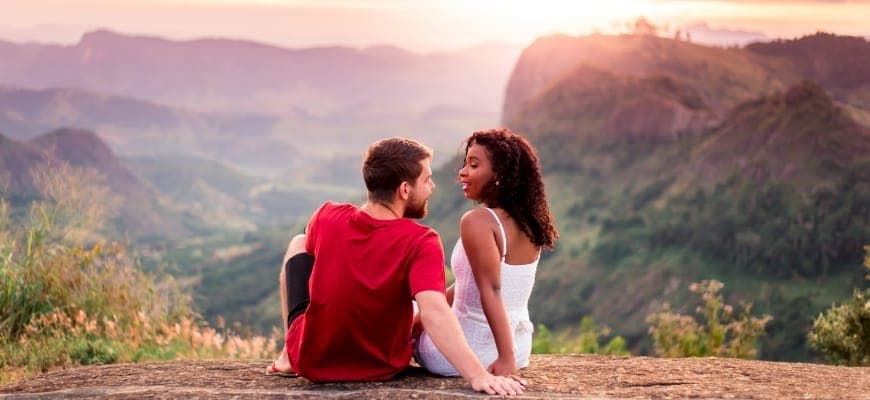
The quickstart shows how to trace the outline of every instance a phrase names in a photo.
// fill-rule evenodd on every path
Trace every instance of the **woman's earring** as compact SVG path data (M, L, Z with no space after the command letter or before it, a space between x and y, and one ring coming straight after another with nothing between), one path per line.
M499 181L497 180L495 183L496 187L497 186L499 185Z

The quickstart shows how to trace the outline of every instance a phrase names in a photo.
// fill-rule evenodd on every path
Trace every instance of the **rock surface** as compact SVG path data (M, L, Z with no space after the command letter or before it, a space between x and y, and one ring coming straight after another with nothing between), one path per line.
M870 399L870 368L712 358L661 359L657 358L584 355L532 356L531 366L520 373L528 382L524 398L543 399L565 398L600 399L648 398L657 399L684 398L795 399ZM178 398L216 399L245 398L261 399L360 398L379 399L398 398L427 399L454 399L478 397L462 379L434 377L415 367L390 382L314 384L302 378L284 378L264 375L268 361L180 361L83 367L48 373L0 388L0 399L49 399L66 398L155 399Z

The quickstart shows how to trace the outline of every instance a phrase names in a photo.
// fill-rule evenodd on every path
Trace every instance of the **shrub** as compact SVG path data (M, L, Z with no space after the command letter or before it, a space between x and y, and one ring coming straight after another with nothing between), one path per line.
M852 301L838 306L834 305L826 312L818 316L813 323L813 328L808 337L810 344L815 348L825 354L831 363L858 366L865 366L870 365L870 288L863 292L855 288ZM865 252L864 266L867 270L866 279L870 280L870 246L864 246Z
M33 203L29 214L17 221L11 218L8 203L0 198L0 383L31 374L67 366L179 358L268 358L277 346L275 340L262 337L240 337L221 327L217 331L197 317L189 307L189 299L168 276L161 278L143 273L123 245L100 241L97 229L110 210L100 210L100 194L109 194L106 190L80 187L100 184L92 173L67 167L45 169L41 183L55 185L51 191L43 190L46 200ZM84 201L80 193L87 193L90 201ZM66 186L73 181L77 186ZM84 240L95 240L85 245Z
M713 356L744 358L754 358L757 354L756 341L764 332L765 325L773 318L768 315L759 318L751 315L751 304L744 304L741 313L734 315L732 306L724 304L723 298L719 292L724 286L720 281L710 280L691 284L690 291L701 294L704 304L695 311L705 316L705 325L699 324L694 317L672 312L667 302L662 312L649 315L646 320L650 325L649 332L652 336L656 354L667 357Z
M568 330L555 337L545 325L539 323L533 342L532 352L536 354L601 354L624 355L629 354L625 347L625 340L619 336L614 337L603 346L599 342L602 337L610 336L610 328L598 326L592 318L587 316L582 318L578 332Z

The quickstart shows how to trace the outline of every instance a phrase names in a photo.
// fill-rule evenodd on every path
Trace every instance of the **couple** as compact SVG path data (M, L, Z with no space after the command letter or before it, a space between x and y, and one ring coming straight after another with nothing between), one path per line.
M460 239L450 257L457 283L445 290L444 256L437 232L411 220L425 217L429 198L435 188L430 165L432 150L414 141L395 137L372 144L366 154L362 170L369 197L362 207L326 202L312 216L304 234L293 238L287 248L280 276L282 315L287 328L285 347L266 372L273 374L298 374L314 382L387 380L408 367L412 354L422 366L437 374L464 377L476 391L502 395L522 394L524 382L513 373L528 365L533 330L528 315L527 305L542 247L552 248L557 235L547 204L537 155L526 139L505 129L474 132L466 143L466 155L459 177L466 197L485 206L465 213L460 224ZM412 300L420 311L415 314Z

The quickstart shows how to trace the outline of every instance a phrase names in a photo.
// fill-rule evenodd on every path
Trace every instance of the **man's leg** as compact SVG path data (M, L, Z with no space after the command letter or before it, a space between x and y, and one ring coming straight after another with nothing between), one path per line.
M285 328L285 338L290 323L289 319L292 310L293 317L300 315L307 305L307 281L313 265L313 257L305 253L306 235L296 235L289 243L285 253L279 275L279 282L282 311L282 323ZM292 372L292 368L284 345L277 358L268 369L266 373L275 373ZM294 271L287 271L294 267Z
M289 298L289 287L287 281L288 274L287 273L288 261L294 256L305 252L306 238L304 234L294 236L289 243L282 261L279 277L279 283L282 306L282 323L285 328L285 336L289 327L288 324L288 318L290 309Z

